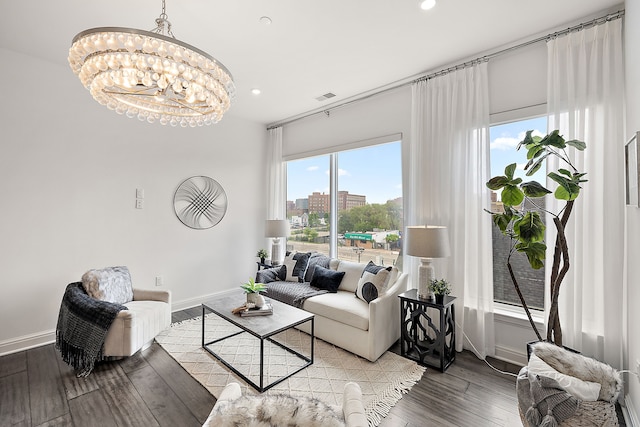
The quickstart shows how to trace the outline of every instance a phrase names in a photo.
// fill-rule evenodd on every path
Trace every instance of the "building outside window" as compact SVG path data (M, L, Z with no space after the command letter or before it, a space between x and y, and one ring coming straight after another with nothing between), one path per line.
M527 130L534 130L533 135L546 136L546 117L539 117L494 126L490 127L491 151L491 176L504 175L504 170L507 165L517 163L516 177L521 177L524 182L534 180L546 186L546 164L533 176L529 177L525 176L526 149L516 150L517 145L524 137ZM508 254L512 243L510 238L503 235L497 227L492 226L493 254L494 301L500 303L521 306L520 300L517 295L509 274L506 263ZM525 254L515 253L512 257L511 261L513 268L517 275L519 285L529 308L543 310L545 296L545 267L538 270L531 269ZM498 193L492 192L492 212L503 212L503 207ZM536 199L536 204L544 209L544 198ZM543 212L540 217L545 220Z
M330 227L337 226L337 237L335 252L339 258L361 262L372 261L380 265L395 265L400 253L403 224L402 213L401 142L397 141L287 162L287 216L291 223L292 233L286 249L305 252L314 251L330 254ZM330 171L331 166L330 155L337 159L334 175L337 180L337 218L331 218Z

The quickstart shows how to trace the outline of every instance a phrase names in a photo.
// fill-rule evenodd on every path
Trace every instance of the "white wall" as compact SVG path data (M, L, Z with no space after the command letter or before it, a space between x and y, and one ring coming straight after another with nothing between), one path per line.
M301 153L313 152L329 147L339 146L356 142L399 133L403 134L403 138L407 141L410 134L411 124L411 89L408 85L349 105L331 110L328 116L322 113L294 122L283 127L283 156L288 157Z
M628 369L635 370L636 361L640 359L640 339L637 328L640 323L640 312L637 307L640 300L640 286L638 286L640 275L640 263L636 260L640 259L640 209L635 207L626 207L626 243L627 279L626 284L627 302L627 332L626 341ZM640 5L638 1L626 1L625 20L624 24L625 32L626 95L627 115L627 135L629 139L635 132L640 130ZM640 381L627 373L627 390L626 403L634 426L640 426Z
M49 340L55 327L62 294L67 283L77 281L87 269L116 265L128 265L136 287L155 289L154 276L163 276L164 288L172 290L175 309L197 304L202 296L237 287L255 273L255 251L264 245L263 228L265 206L263 182L266 133L263 125L227 116L217 125L197 128L174 128L145 123L118 115L95 102L70 69L0 48L5 63L0 69L0 79L5 82L0 109L2 136L0 158L0 277L0 354ZM196 175L210 176L222 185L228 197L227 214L218 225L208 230L193 230L180 223L173 211L173 196L176 188L184 179ZM135 210L135 188L143 188L145 192L145 209Z

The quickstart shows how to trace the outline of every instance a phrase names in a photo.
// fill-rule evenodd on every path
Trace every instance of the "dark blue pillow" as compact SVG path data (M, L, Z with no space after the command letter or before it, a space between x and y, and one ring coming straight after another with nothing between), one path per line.
M331 293L336 293L345 274L345 272L340 272L325 268L319 265L316 265L314 271L313 276L311 280L310 285L319 289L327 290Z

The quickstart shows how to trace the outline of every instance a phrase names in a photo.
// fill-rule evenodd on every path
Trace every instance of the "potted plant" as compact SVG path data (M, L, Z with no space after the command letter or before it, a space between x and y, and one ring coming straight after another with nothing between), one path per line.
M267 290L265 284L257 282L251 277L248 281L240 286L246 294L247 298L247 303L255 304L255 307L259 308L263 306L265 303L264 297L259 293Z
M451 290L450 284L444 279L435 279L430 282L429 289L435 296L435 300L437 304L443 304L445 296L450 294Z
M502 190L501 197L505 212L491 212L494 223L502 233L511 239L510 251L507 257L507 266L511 280L538 340L542 340L519 286L516 274L511 265L511 257L516 251L526 254L531 267L535 269L543 268L547 247L544 240L546 227L541 218L541 212L550 214L557 233L554 245L554 253L550 279L550 310L547 329L546 340L562 347L562 332L558 312L558 298L561 284L569 269L569 252L565 234L565 228L573 209L574 203L580 193L585 174L576 169L566 151L569 146L581 151L587 147L584 142L577 140L565 141L556 129L543 138L531 135L533 131L528 131L524 139L518 144L517 149L526 148L528 161L525 166L526 176L530 176L536 173L549 156L555 156L565 167L550 172L546 175L558 185L554 192L554 198L565 202L557 214L542 208L534 200L553 193L537 181L522 182L522 178L515 178L516 163L506 166L504 175L491 178L486 184L488 188L494 191Z
M264 249L259 249L256 255L260 260L261 264L265 264L265 260L268 255L266 250Z

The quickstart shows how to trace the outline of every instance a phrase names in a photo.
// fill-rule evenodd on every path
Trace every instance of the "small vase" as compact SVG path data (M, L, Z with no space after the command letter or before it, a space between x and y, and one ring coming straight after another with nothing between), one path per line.
M260 259L260 263L263 264L265 264L265 257L261 257Z
M264 298L261 294L257 293L247 293L247 303L251 303L255 304L255 308L259 308L266 304Z
M445 295L441 294L436 294L435 296L435 300L436 304L438 304L442 305L444 303L444 299Z

